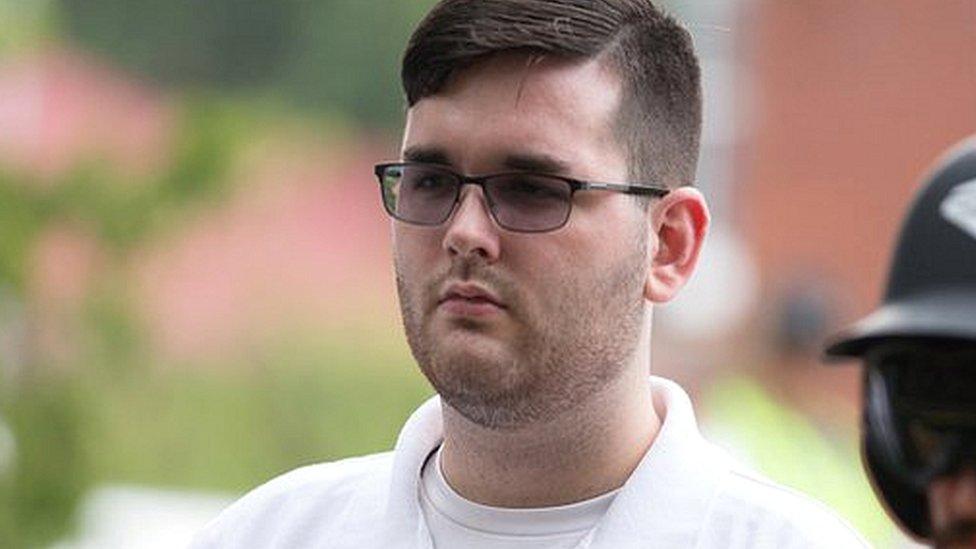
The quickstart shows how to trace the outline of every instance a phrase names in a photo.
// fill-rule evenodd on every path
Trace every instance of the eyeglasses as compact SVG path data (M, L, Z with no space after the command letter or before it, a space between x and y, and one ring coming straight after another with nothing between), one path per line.
M491 216L498 225L510 231L531 233L552 231L563 227L569 218L574 192L582 190L600 190L660 197L669 193L668 189L656 186L588 182L560 176L527 172L511 172L472 177L461 175L443 166L420 163L385 163L375 166L375 172L380 184L384 208L393 218L416 225L435 226L444 223L452 214L458 204L463 184L473 184L482 188Z

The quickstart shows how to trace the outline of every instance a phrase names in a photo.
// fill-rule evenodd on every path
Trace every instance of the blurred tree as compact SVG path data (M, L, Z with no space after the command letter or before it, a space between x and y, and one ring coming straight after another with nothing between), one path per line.
M412 28L435 0L386 0L380 1L338 0L311 2L300 0L225 0L157 2L153 0L61 0L64 28L81 43L156 82L176 87L214 87L224 90L273 93L300 107L344 116L371 127L396 128L401 122L402 102L398 84L399 57Z
M166 2L147 0L62 0L64 29L76 36L82 43L159 82L177 86L199 84L214 84L223 86L262 85L273 78L289 46L289 30L295 26L301 4L296 0L257 1L237 0L177 0Z
M366 2L351 0L334 0L322 2L307 2L305 15L288 62L289 66L282 83L283 89L301 105L324 108L337 108L357 121L371 127L398 128L402 125L404 104L399 83L400 63L403 49L414 26L435 2L431 0L390 0Z
M64 379L43 384L26 386L14 399L5 401L4 414L17 438L17 455L10 468L0 476L0 547L36 547L45 546L59 539L69 530L75 505L92 479L87 455L82 452L84 425L89 416L80 386L70 380Z
M0 54L16 49L33 46L39 41L50 35L52 30L52 0L0 0Z
M252 135L258 120L231 103L202 99L186 102L175 153L165 169L141 182L120 182L112 170L97 158L82 164L60 180L41 182L31 175L0 168L0 317L0 330L19 323L26 327L19 342L3 342L22 349L23 353L0 352L0 430L10 427L17 449L9 464L0 463L0 547L42 547L62 537L69 529L75 504L93 481L99 450L90 447L92 436L99 431L97 409L110 394L108 389L143 367L137 319L133 317L121 288L131 254L148 238L172 228L180 218L225 196L226 173L243 141ZM91 292L83 326L87 346L66 365L46 354L32 333L40 323L30 287L30 252L44 230L68 221L91 228L108 260Z

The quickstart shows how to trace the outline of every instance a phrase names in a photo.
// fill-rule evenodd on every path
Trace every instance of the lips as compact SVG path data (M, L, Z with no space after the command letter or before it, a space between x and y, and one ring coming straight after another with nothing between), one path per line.
M498 298L490 291L477 284L471 283L456 283L448 286L441 294L439 301L441 303L450 300L464 300L474 302L485 302L500 307L504 307L500 299Z
M438 306L446 309L451 313L463 316L482 316L506 308L504 304L494 293L480 285L473 283L455 283L447 286L445 290L441 292L438 302Z

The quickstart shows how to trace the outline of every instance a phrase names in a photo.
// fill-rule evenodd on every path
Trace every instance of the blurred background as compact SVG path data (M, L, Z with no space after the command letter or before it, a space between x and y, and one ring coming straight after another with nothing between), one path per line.
M389 449L404 419L431 391L415 368L401 331L389 255L388 227L370 171L373 162L395 158L403 108L398 76L402 46L433 0L172 0L0 0L0 547L177 547L235 496L279 473L303 464ZM880 547L905 545L875 502L857 460L858 367L823 367L817 358L822 340L877 305L898 223L927 167L943 149L976 130L976 1L846 0L690 0L664 3L691 28L703 62L707 121L699 177L716 219L700 270L681 298L656 312L654 369L689 388L709 435L772 477L813 494L839 509Z

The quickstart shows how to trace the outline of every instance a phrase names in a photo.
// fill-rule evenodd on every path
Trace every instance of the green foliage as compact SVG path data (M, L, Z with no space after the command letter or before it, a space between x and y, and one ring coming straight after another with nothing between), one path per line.
M65 536L81 494L97 483L123 482L240 492L271 476L301 464L389 449L406 416L431 392L403 348L319 338L251 353L247 364L161 364L152 357L126 292L128 263L148 242L169 236L187 220L205 214L235 192L231 171L238 167L242 151L283 123L281 105L355 120L380 128L400 125L402 108L398 80L399 57L410 30L433 0L329 1L278 0L256 1L55 0L29 12L18 2L0 0L0 50L14 43L5 14L17 12L19 21L35 21L29 36L43 36L55 21L85 46L146 78L184 91L172 157L160 171L133 181L102 158L86 158L57 181L0 167L0 290L25 306L13 314L29 328L36 310L29 291L29 257L38 238L52 227L77 229L94 238L107 257L78 322L84 342L82 354L67 363L51 363L40 349L27 349L25 364L8 365L0 352L0 420L8 424L18 444L17 460L6 472L0 471L0 547L40 547ZM306 117L301 128L315 133Z
M56 223L69 223L92 231L109 251L121 256L152 235L166 230L166 225L175 215L184 215L188 209L221 198L227 191L225 174L248 135L248 118L242 110L213 100L189 101L181 121L175 157L164 170L141 181L123 179L110 165L99 159L87 159L57 181L40 181L36 176L0 171L0 265L0 283L22 289L26 256L29 246L42 230Z
M81 228L106 255L80 316L72 318L83 342L78 356L53 360L28 337L21 341L27 349L23 363L6 364L8 356L0 349L0 421L8 424L18 444L17 460L5 473L0 466L0 547L39 547L66 536L79 498L95 484L120 482L240 492L296 465L388 449L406 417L430 392L398 338L370 338L368 346L347 337L322 335L241 354L248 362L228 364L163 364L153 357L127 291L130 261L150 242L169 237L187 220L203 216L235 192L233 170L240 169L244 150L295 118L258 103L197 94L184 97L173 156L162 169L139 180L125 179L116 168L99 158L89 158L55 181L0 168L0 304L0 322L11 316L30 329L40 305L31 301L29 259L38 238L51 228ZM303 121L300 128L319 137L318 129Z
M24 347L25 362L16 364L3 363L10 353L0 353L0 420L8 424L17 443L17 461L6 471L0 470L0 547L42 546L65 535L79 497L90 485L105 456L89 446L106 422L99 412L103 403L128 399L140 403L142 396L117 392L145 374L146 355L138 322L132 315L124 288L127 261L131 253L153 236L164 234L176 220L196 208L208 207L229 194L226 175L243 143L260 122L248 114L252 111L232 103L203 98L189 101L180 121L174 158L163 170L139 180L123 180L114 168L99 159L87 159L66 175L54 180L42 180L39 176L0 169L0 309L0 320L31 326L39 305L31 303L29 257L41 233L53 227L76 227L94 235L100 248L109 254L80 324L85 343L82 360L51 364L42 349L34 348L29 332L22 340L0 342ZM152 418L144 417L143 432L152 432ZM153 387L145 383L137 388L151 397ZM160 453L144 459L159 459ZM117 449L103 447L111 454Z
M0 0L0 53L15 51L19 49L34 47L52 34L53 27L52 6L53 2L49 0Z
M299 0L179 0L161 3L155 0L59 0L64 26L76 40L146 78L169 86L271 93L291 103L316 112L338 114L372 127L393 128L401 124L403 107L398 83L400 55L413 27L435 0L338 0L310 2Z
M15 468L0 478L0 547L39 547L64 537L71 527L72 512L85 489L100 483L130 483L239 493L299 465L390 449L404 420L431 391L402 347L361 346L338 340L330 344L293 344L270 350L246 364L154 364L125 367L91 358L79 376L49 378L6 393L0 413L15 433L19 446ZM130 356L127 361L147 361L146 356Z
M430 391L409 360L401 354L350 347L338 341L317 355L309 347L268 353L266 358L255 364L217 365L134 375L121 382L99 382L99 398L92 409L98 428L87 441L96 479L105 482L124 482L240 492L298 465L389 449L401 424Z
M0 477L0 547L31 547L45 545L62 537L69 530L75 505L91 481L91 468L83 451L83 433L87 427L88 415L86 396L77 383L66 378L26 385L16 392L9 391L0 410L4 419L8 422L17 442L15 462Z
M372 1L335 0L306 3L301 25L296 28L296 40L289 55L287 69L282 75L281 90L305 107L336 109L355 120L373 127L399 128L402 123L404 106L399 76L401 56L413 27L433 4L434 0L402 0Z
M6 287L21 291L24 287L25 263L29 244L37 234L41 219L40 204L32 198L26 187L12 182L13 178L0 173L0 246L0 288Z
M300 16L300 0L259 1L255 0L173 0L166 2L151 0L60 0L65 28L95 50L107 54L121 64L159 82L179 86L213 83L232 86L261 84L271 79L282 62L288 46L289 32Z

